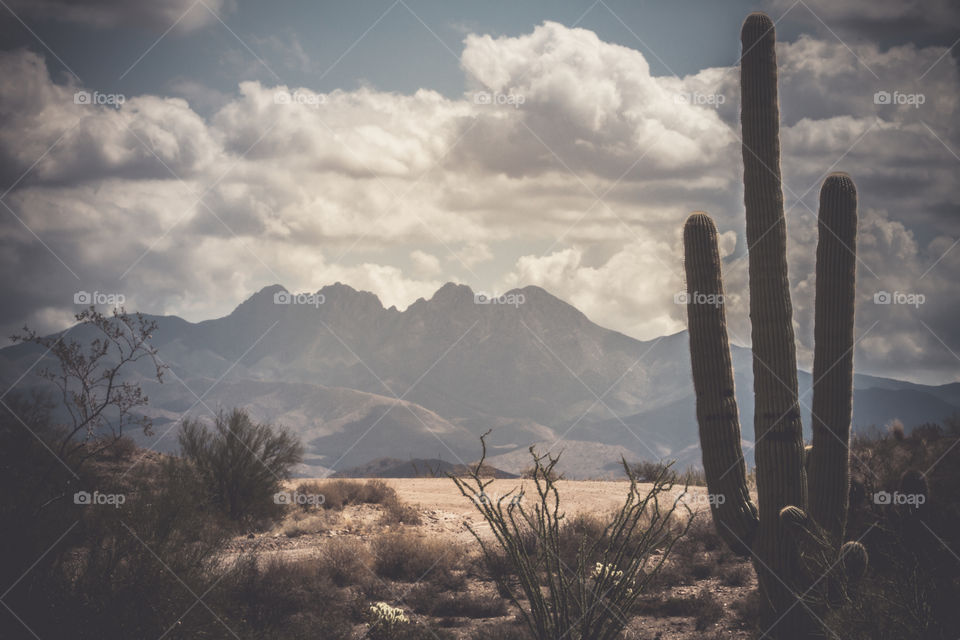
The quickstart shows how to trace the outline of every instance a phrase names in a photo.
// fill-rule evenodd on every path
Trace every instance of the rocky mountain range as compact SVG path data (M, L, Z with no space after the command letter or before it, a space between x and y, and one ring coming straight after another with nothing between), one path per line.
M208 420L218 408L246 407L255 419L284 425L299 434L308 448L303 475L320 475L363 465L377 458L434 458L456 464L478 459L480 435L489 430L488 451L491 465L515 473L529 465L528 445L563 453L559 469L572 478L618 475L620 459L676 459L681 467L700 463L686 332L643 342L599 326L574 307L538 287L519 288L493 300L476 295L468 286L446 283L429 300L419 299L404 311L383 307L376 295L336 283L311 294L293 295L277 284L260 290L225 317L194 323L172 316L153 316L159 326L152 340L170 371L162 385L149 378L147 369L136 372L151 400L147 411L156 425L154 437L138 436L140 443L162 451L176 448L176 427L184 414ZM861 431L899 418L908 426L943 419L960 410L960 383L930 386L858 374L855 378L854 427ZM750 350L734 346L733 353L744 440L752 440L752 375ZM34 345L16 345L0 350L0 379L8 389L42 354ZM799 372L805 427L809 429L810 373ZM34 376L26 376L17 388L27 388Z

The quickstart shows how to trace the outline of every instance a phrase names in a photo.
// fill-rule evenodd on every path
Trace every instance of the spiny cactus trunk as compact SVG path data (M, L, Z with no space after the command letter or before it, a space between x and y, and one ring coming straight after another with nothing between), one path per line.
M819 233L816 268L814 384L812 409L813 443L809 469L810 516L839 544L843 539L849 500L849 443L852 406L857 210L857 193L853 182L846 174L833 174L826 179L821 189L818 227Z
M685 265L688 297L687 312L691 353L698 354L692 361L693 378L697 401L696 408L703 459L709 494L718 498L710 502L718 533L733 550L742 555L749 555L758 524L757 509L750 499L741 444L741 436L732 365L726 326L720 258L717 243L717 230L712 220L705 213L697 212L689 217L684 228Z
M734 550L752 554L763 601L760 623L765 636L778 639L821 638L825 633L822 620L828 609L845 600L848 589L862 578L868 562L867 550L856 540L842 544L849 491L848 444L852 403L853 312L855 279L856 190L849 176L834 173L824 183L821 194L818 249L814 379L814 441L809 451L804 450L797 394L797 369L787 266L786 235L780 175L779 124L775 39L772 20L762 14L751 14L743 24L741 65L743 150L755 395L755 427L759 520L747 494L732 371L723 305L700 304L723 299L716 227L705 213L692 214L684 227L685 264L690 302L688 309L691 357L704 466L709 490L727 499L711 509L718 531ZM807 470L810 475L811 513L807 513Z
M807 502L801 421L797 403L797 370L786 252L786 232L780 171L779 118L774 24L767 15L750 14L742 27L741 105L747 242L749 249L749 278L755 401L755 434L760 524L754 549L760 587L775 612L789 612L778 624L784 628L798 628L805 609L802 605L795 606L791 587L798 572L796 547L789 540L779 518L780 510L791 505L806 509Z

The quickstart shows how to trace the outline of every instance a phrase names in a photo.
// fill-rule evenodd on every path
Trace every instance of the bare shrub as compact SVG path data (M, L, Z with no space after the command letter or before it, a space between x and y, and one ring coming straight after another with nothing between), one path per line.
M349 505L360 504L384 504L396 499L396 491L382 480L378 479L369 480L362 482L356 480L340 479L316 481L301 483L296 491L308 494L324 496L323 502L317 506L331 510L340 510Z
M502 617L507 614L506 604L502 598L488 595L446 593L434 583L424 583L412 590L406 600L416 613L438 617L447 617L486 618Z
M562 561L561 530L564 518L554 469L559 459L549 455L539 456L530 448L533 464L532 478L536 494L532 508L524 505L523 489L511 491L494 501L474 497L488 495L486 489L492 481L481 477L479 470L486 456L485 434L481 439L483 454L476 468L465 478L450 476L463 496L472 501L492 530L494 542L487 541L472 527L467 525L488 562L497 558L498 550L504 553L518 580L498 579L498 587L517 608L534 637L545 640L570 635L581 638L605 638L617 636L626 627L626 616L647 585L659 571L677 540L687 531L693 514L681 501L682 497L666 498L672 487L667 467L653 481L653 488L645 495L641 495L637 479L627 463L622 461L630 482L625 500L599 538L581 544L574 565ZM525 526L536 533L536 543L532 554L523 539ZM679 508L687 512L679 528L673 518Z
M320 550L320 560L319 571L328 576L339 586L344 586L352 584L360 584L370 571L369 567L372 563L370 552L362 541L352 537L339 536L329 539Z
M422 581L430 572L449 570L457 563L460 553L454 544L442 542L434 538L416 534L411 532L388 532L375 537L370 548L374 556L374 568L377 574L383 577L407 581Z
M422 521L418 508L403 502L395 496L394 496L383 503L383 511L380 518L380 524L385 525L405 524L412 525L419 525Z

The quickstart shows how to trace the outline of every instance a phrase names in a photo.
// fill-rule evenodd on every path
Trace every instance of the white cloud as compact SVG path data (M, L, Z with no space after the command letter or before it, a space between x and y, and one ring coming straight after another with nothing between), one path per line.
M470 267L492 260L494 256L489 246L482 242L471 242L461 249L456 251L456 258L465 264Z
M419 273L427 275L438 275L440 272L440 260L435 256L418 249L411 252L410 256L415 270Z
M222 107L205 119L182 98L130 95L120 109L73 104L76 87L53 83L40 57L28 52L0 53L0 176L8 187L43 156L5 201L77 275L75 279L23 226L14 223L1 231L0 264L5 273L30 273L29 279L5 277L5 289L24 304L0 311L0 326L17 326L28 316L49 323L55 308L67 311L75 289L122 290L143 309L199 319L224 313L253 291L274 281L304 292L338 280L375 293L387 304L402 308L452 279L489 291L536 283L574 304L598 323L644 339L683 329L686 317L672 297L682 286L681 224L691 210L707 210L720 227L732 332L748 338L742 202L736 69L714 68L683 78L653 77L641 52L602 41L590 31L546 23L519 37L467 36L462 63L472 90L459 100L425 89L406 95L366 88L325 92L244 81L237 96L212 96ZM861 260L860 286L863 299L878 279L884 287L928 287L931 302L917 313L861 305L859 327L881 320L858 352L858 363L879 372L895 365L905 371L953 370L918 319L956 346L948 300L957 298L955 250L921 280L920 276L958 236L956 162L946 147L960 149L955 120L960 83L953 57L943 58L921 82L918 76L944 52L941 48L853 46L857 53L882 79L876 80L843 44L803 37L780 46L783 168L787 193L791 275L801 353L808 354L812 338L812 280L818 183L829 169L852 173L861 193ZM919 108L874 104L874 91L894 88L925 93L930 98ZM473 99L477 90L523 97L523 104L482 104ZM183 85L177 93L202 97L201 88ZM713 96L713 104L695 104L692 95Z

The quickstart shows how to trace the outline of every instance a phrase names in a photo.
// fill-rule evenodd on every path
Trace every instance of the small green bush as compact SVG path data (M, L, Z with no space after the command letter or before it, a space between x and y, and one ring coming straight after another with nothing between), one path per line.
M282 481L290 477L293 467L302 460L303 446L294 436L285 430L253 422L245 410L235 409L228 413L221 412L216 416L212 431L196 420L184 420L178 438L183 456L193 464L203 480L205 488L212 499L232 521L242 522L278 516L282 509L275 496L281 491Z

